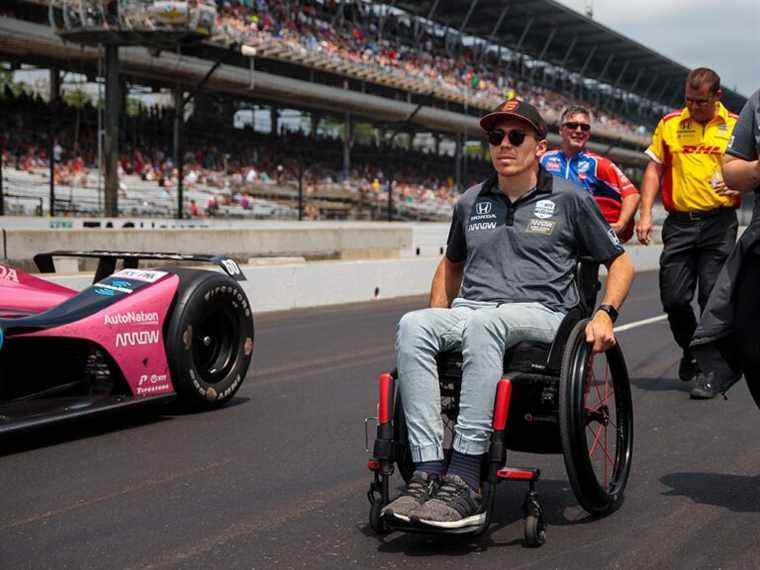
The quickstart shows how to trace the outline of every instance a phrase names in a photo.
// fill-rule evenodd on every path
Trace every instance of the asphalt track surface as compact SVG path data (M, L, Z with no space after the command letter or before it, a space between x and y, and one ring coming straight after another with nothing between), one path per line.
M586 568L609 567L637 568L760 567L760 441L760 418L743 381L730 392L728 400L689 401L687 387L674 378L679 355L664 320L620 333L632 380L635 415L634 463L624 506L606 519L589 520L577 505L568 483L561 457L510 454L509 464L541 466L543 476L539 489L549 523L546 544L539 549L523 548L521 509L525 484L509 483L498 486L496 521L486 536L476 541L395 533L378 539L367 526L369 476L363 445L362 418L375 413L377 374L391 367L394 324L405 311L422 306L425 300L418 298L267 315L258 319L254 366L233 404L212 413L117 418L49 430L3 442L0 477L4 494L0 510L0 569L17 568L400 568ZM655 273L644 273L638 276L619 325L660 315Z

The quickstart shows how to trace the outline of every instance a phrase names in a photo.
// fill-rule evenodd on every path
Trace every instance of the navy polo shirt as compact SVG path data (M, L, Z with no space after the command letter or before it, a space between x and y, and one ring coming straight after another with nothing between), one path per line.
M624 252L616 235L605 220L592 196L569 181L555 177L541 169L537 187L513 203L500 189L496 175L486 181L467 190L456 203L449 233L446 256L453 262L464 262L464 276L459 296L469 300L505 303L539 302L551 310L565 312L578 304L579 296L573 282L578 257L589 257L601 263L609 262Z

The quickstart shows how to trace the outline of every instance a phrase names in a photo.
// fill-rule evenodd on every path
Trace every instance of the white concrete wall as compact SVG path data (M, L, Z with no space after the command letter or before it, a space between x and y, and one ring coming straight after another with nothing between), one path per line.
M439 256L395 259L305 262L265 265L248 265L242 267L247 279L243 285L257 313L356 302L360 302L414 295L423 295L428 293L435 268L440 260ZM627 249L639 272L657 269L661 246L632 246ZM74 276L55 275L52 280L76 289L83 289L91 283L92 275L79 274Z
M406 224L352 223L344 224L324 223L303 225L266 225L256 228L154 229L114 229L110 230L86 229L39 230L35 229L2 229L0 257L17 262L32 259L37 252L57 250L98 250L224 254L242 260L260 256L299 255L313 258L336 257L350 258L367 257L398 257L412 248L413 238L413 226Z

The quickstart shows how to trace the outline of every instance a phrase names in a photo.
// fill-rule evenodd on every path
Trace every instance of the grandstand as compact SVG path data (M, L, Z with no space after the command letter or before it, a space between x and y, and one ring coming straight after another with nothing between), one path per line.
M550 0L377 2L296 0L278 2L217 0L218 21L204 40L174 48L140 45L139 38L120 50L121 81L133 91L170 94L169 101L195 95L182 121L176 122L172 102L150 103L145 95L120 118L119 211L133 215L170 215L175 211L181 171L184 213L193 216L347 218L446 219L459 190L482 177L488 168L476 118L505 98L515 96L531 100L555 125L562 106L579 101L595 110L594 149L625 165L634 179L644 160L640 152L656 119L679 102L687 68ZM47 94L26 93L9 83L0 96L0 144L3 148L6 208L28 213L49 211L51 203L59 213L96 213L104 204L98 154L103 118L96 100L77 105L62 96L62 73L96 82L105 73L102 51L60 39L49 23L57 14L47 0L9 0L0 7L0 57L11 69L51 69ZM267 129L234 129L235 115L246 108L270 115ZM727 90L725 102L736 111L744 102L743 96ZM181 123L184 143L178 155L174 123ZM283 118L285 110L295 111L298 125ZM393 184L392 209L388 207L388 181Z

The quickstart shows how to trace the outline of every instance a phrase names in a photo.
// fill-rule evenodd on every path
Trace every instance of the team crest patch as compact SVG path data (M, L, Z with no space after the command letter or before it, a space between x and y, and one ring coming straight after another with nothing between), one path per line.
M540 219L533 218L529 222L526 229L526 233L531 233L545 235L547 236L552 234L557 223L556 221L551 221Z
M579 173L584 173L588 171L590 167L590 163L585 161L582 161L578 163L577 169Z
M545 219L552 217L554 214L556 209L556 205L553 201L549 200L541 200L536 203L534 211L534 215L538 218Z
M558 158L554 157L550 157L546 162L544 167L546 171L553 172L561 172L561 164Z

